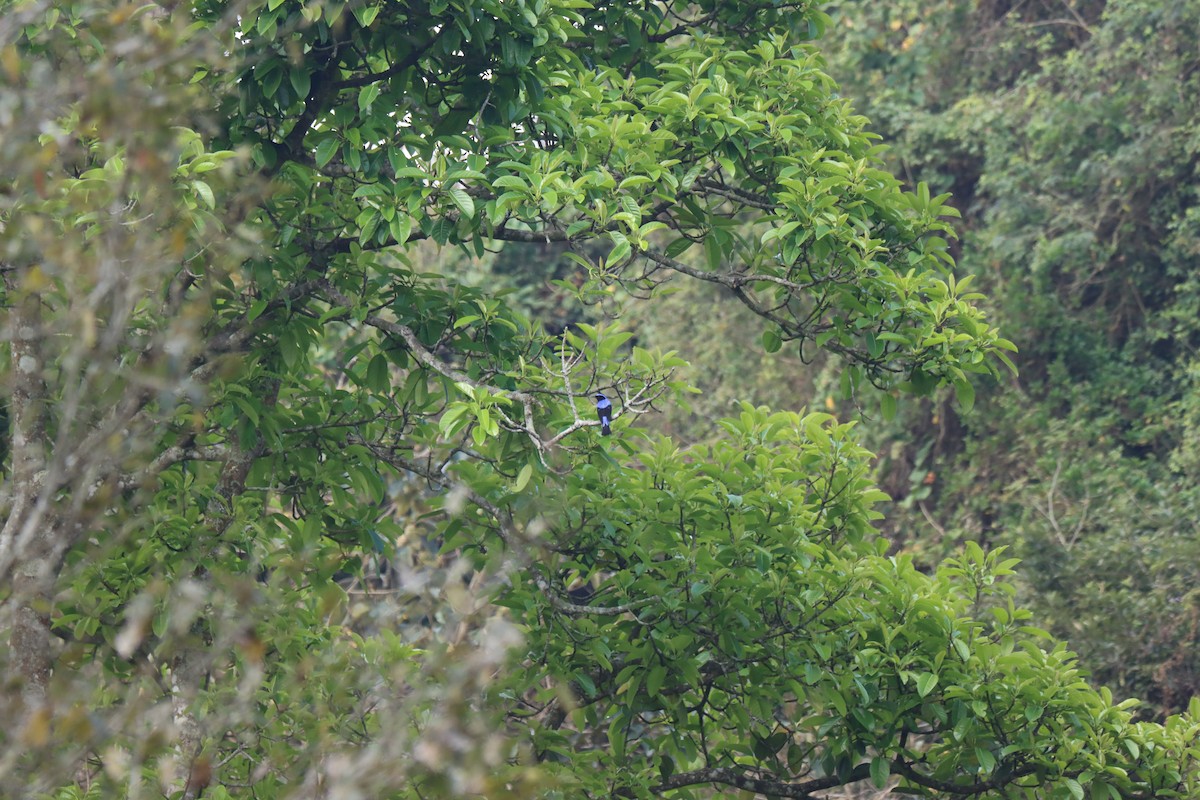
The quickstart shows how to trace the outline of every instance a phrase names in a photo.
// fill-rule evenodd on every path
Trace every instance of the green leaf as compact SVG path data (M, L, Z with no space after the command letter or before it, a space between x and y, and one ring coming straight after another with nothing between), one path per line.
M259 411L245 399L233 394L230 398L238 407L249 421L253 424L257 426L260 421Z
M1017 368L1010 358L1005 353L998 351L994 351L993 355L1004 364L1006 365L1014 377L1019 374Z
M403 244L407 242L412 231L412 218L409 214L397 212L389 224L389 231L394 241L399 244Z
M588 674L580 672L576 674L575 680L588 698L596 697L597 689L594 682Z
M327 136L317 145L315 155L315 161L318 168L326 166L332 159L339 147L340 143L336 137L332 136Z
M874 335L878 341L889 342L905 345L911 345L910 339L906 336L894 332L886 331Z
M445 438L449 438L459 431L465 423L465 419L469 406L465 403L460 401L451 405L449 409L443 414L439 421L439 428L441 435Z
M161 639L167 632L170 615L167 607L161 607L155 614L152 623L151 629L155 636Z
M389 192L377 182L362 185L357 188L352 195L352 198L373 197L390 197Z
M975 399L975 391L968 379L955 379L954 384L956 397L961 410L965 413L971 412Z
M374 5L367 6L363 5L353 5L351 10L356 19L362 27L369 28L379 13L381 7Z
M774 353L780 350L782 344L782 340L778 332L773 329L766 329L761 336L764 349L768 353Z
M676 258L692 246L696 242L686 237L680 237L669 244L664 251L664 255L670 258Z
M285 366L292 370L297 367L303 352L297 337L293 330L289 328L283 331L280 335L278 341L281 355L284 361Z
M626 735L625 727L627 723L624 714L618 713L610 724L608 730L608 735L609 743L614 755L618 761L624 761L625 757Z
M668 673L666 667L662 665L657 665L650 670L646 680L645 689L648 696L653 697L657 697L663 685Z
M206 182L198 180L193 180L192 185L197 194L207 208L212 209L216 207L214 194L211 188Z
M897 398L891 392L885 392L880 395L881 413L885 421L890 421L894 419L896 415L898 407Z
M626 236L620 232L614 231L609 234L614 244L605 259L606 266L611 267L619 263L627 257L631 251L631 245Z
M294 68L289 71L289 80L292 87L300 100L307 98L311 87L311 79L310 75L305 69Z
M387 358L381 353L374 356L368 366L366 374L366 385L369 389L381 393L386 393L390 388L390 382Z
M722 253L721 248L714 235L710 234L704 239L704 249L707 265L710 271L716 272L720 269L722 262Z
M373 83L365 86L361 89L358 96L357 103L360 113L366 113L380 94L381 90L379 85Z
M260 299L252 303L246 315L247 322L252 322L259 317L268 306L270 301L266 299Z
M994 771L997 763L994 755L989 750L976 746L975 751L976 758L984 774L989 774Z
M890 764L887 758L883 756L875 756L872 760L870 766L870 774L873 785L878 789L882 789L886 787L890 773Z
M519 493L523 491L528 484L533 474L533 466L530 464L526 464L521 469L516 479L513 489L514 493Z
M1085 794L1082 786L1078 781L1073 778L1068 777L1064 779L1064 783L1071 795L1076 800L1083 800Z
M916 684L919 696L923 698L930 694L938 683L938 676L930 672L925 672L918 676Z
M475 213L475 206L473 200L467 192L461 188L457 187L452 187L448 191L451 200L465 218L472 218Z

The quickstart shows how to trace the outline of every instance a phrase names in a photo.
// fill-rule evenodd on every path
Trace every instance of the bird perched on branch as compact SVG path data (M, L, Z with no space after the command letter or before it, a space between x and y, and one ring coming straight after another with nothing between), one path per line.
M599 419L601 424L601 435L606 436L611 435L612 405L611 401L602 393L596 393L594 396Z

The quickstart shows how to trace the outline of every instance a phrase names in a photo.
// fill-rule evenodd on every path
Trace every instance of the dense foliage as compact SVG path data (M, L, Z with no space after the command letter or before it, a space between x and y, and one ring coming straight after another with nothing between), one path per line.
M1190 797L1196 793L1198 709L1152 725L1083 680L1070 651L1046 639L1011 600L1010 562L973 544L930 576L885 552L868 452L829 414L774 413L745 403L710 442L683 449L645 423L687 391L676 353L638 346L620 325L596 318L550 334L494 292L416 268L422 243L480 254L504 242L559 243L584 272L569 294L578 303L643 294L652 307L668 276L702 281L753 315L766 351L826 352L839 366L847 399L878 389L889 417L901 395L952 391L963 409L974 405L973 377L1006 375L1010 349L951 268L945 195L902 191L809 44L831 21L809 2L591 3L575 0L312 3L284 0L139 6L27 1L10 4L0 23L0 128L5 417L0 565L8 679L0 699L0 774L23 796L337 797L693 797L724 789L795 798L860 782L947 797ZM602 390L615 400L614 436L602 439L589 397Z
M1181 709L1198 690L1197 506L1194 439L1197 324L1197 104L1200 82L1194 38L1200 28L1200 9L1195 4L1145 1L981 3L951 1L839 5L830 67L894 144L895 166L952 192L963 215L960 266L976 275L1007 335L1021 346L1021 378L989 394L983 412L960 419L950 407L915 410L890 435L910 442L894 452L883 482L912 511L891 528L932 563L964 537L1010 546L1023 558L1023 596L1059 635L1068 638L1100 681L1120 693L1150 698L1161 713Z

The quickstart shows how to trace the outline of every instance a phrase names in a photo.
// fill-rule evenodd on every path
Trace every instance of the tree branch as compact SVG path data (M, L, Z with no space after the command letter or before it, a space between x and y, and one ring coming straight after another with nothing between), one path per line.
M1008 771L1002 770L998 767L993 773L993 777L985 781L975 781L969 784L962 784L940 780L921 774L909 763L897 757L892 763L892 770L913 783L925 788L966 797L983 794L1003 787L1022 777L1035 773L1037 768L1032 765L1024 765Z
M228 459L232 454L229 448L223 444L203 447L172 446L165 449L143 469L135 473L122 476L118 481L118 485L121 490L129 490L142 486L160 472L173 465L187 461L222 461Z
M859 764L844 778L831 776L795 783L791 783L755 777L744 771L728 767L708 768L675 774L651 790L660 793L689 786L704 784L722 784L763 795L804 800L811 800L814 793L865 779L871 776L869 764Z
M451 26L441 25L424 45L416 49L405 58L385 70L375 73L371 73L334 82L331 85L334 90L339 90L353 88L360 88L367 85L391 78L416 65L419 61L439 39L444 31Z
M12 373L8 413L10 422L11 476L14 490L9 511L0 534L0 575L8 575L7 565L14 567L10 576L14 607L8 644L13 655L14 677L19 685L26 715L42 707L51 670L49 595L57 553L66 547L52 524L51 493L46 491L42 481L34 478L45 471L47 443L45 418L47 391L43 375L46 368L40 338L43 334L41 301L37 294L19 285L14 273L5 273L4 284L7 295L15 298L9 320L9 363Z
M366 324L403 341L409 351L419 363L437 373L456 382L464 383L475 388L485 388L490 392L526 404L531 404L536 401L533 396L524 392L503 389L476 381L462 371L438 358L423 344L412 329L405 325L382 317L376 314L368 314L362 321ZM334 305L348 309L353 308L356 303L336 289L327 281L321 281L322 292Z

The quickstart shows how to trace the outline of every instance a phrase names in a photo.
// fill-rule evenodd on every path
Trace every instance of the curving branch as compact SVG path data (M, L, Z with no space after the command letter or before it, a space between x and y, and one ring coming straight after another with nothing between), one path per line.
M370 73L332 82L332 88L339 91L344 89L359 88L374 83L387 80L416 65L420 60L433 46L450 26L442 25L436 29L432 36L421 46L415 49L406 57L380 72Z
M1035 773L1038 769L1032 765L1023 765L1003 770L1003 762L993 773L993 777L983 781L974 781L968 784L963 784L936 779L921 773L914 768L914 764L898 758L892 762L892 770L914 784L928 789L964 797L977 796L1012 784L1015 780Z
M674 774L651 790L659 793L695 785L716 784L729 786L763 795L801 800L815 800L813 792L820 792L870 777L870 767L868 763L859 765L843 778L832 776L792 783L758 777L745 771L729 767L714 767Z
M466 384L474 388L483 388L493 394L504 397L526 405L532 406L536 401L532 395L524 392L504 389L474 380L470 376L448 363L440 359L429 350L410 327L382 317L377 314L368 314L362 322L367 325L397 338L404 342L409 352L425 367L453 381ZM355 302L332 286L330 282L323 280L320 284L321 291L333 305L347 309L346 314L339 318L348 318L350 308L355 307Z
M575 431L588 427L599 427L598 419L581 417L574 399L591 396L591 381L587 391L577 392L572 388L565 356L563 363L564 390L512 390L474 379L461 370L440 359L424 344L410 327L376 314L369 314L362 320L365 324L403 341L406 348L419 363L443 377L518 403L522 410L521 421L515 420L501 409L496 410L505 427L529 437L544 462L544 452L558 444ZM652 375L646 384L632 392L627 385L618 384L616 388L622 395L623 407L614 413L613 418L618 418L624 414L645 414L653 410L653 403L667 391L666 382L670 376L670 372L663 375ZM567 426L548 438L539 432L534 421L534 410L539 404L539 394L568 397L573 419ZM321 290L331 304L348 309L354 306L354 302L335 288L327 281L321 281ZM577 359L572 359L571 368L581 362ZM343 316L334 318L348 318L348 311Z
M804 800L816 800L814 793L868 779L870 775L870 762L860 764L844 776L830 776L793 783L760 777L747 771L730 767L713 767L674 774L652 789L659 793L695 785L716 784L729 786L763 795ZM922 788L961 797L974 797L1011 785L1015 780L1036 773L1036 767L1027 765L995 770L992 778L964 784L932 778L916 770L913 764L898 757L891 762L890 769L913 784Z
M163 470L176 464L193 461L227 461L232 455L231 449L226 445L214 445L201 447L176 445L165 449L143 469L137 472L121 476L118 480L118 487L123 491L141 487Z

